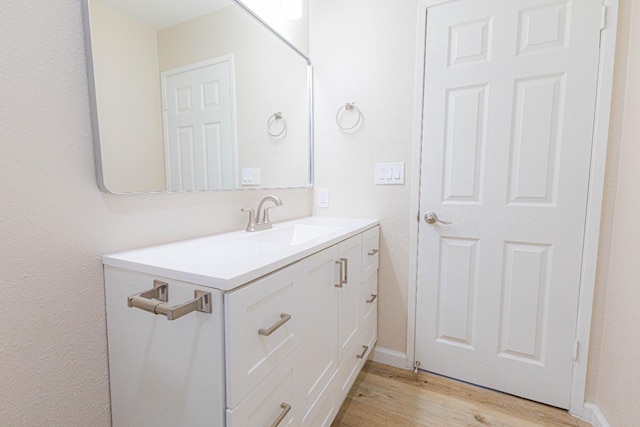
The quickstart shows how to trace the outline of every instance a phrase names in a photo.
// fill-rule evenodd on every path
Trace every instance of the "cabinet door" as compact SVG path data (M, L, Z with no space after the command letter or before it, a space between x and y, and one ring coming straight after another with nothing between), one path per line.
M359 317L359 300L361 292L362 276L362 250L361 235L357 235L339 244L340 253L337 267L342 267L342 279L336 288L337 292L338 308L338 360L341 361L349 349L355 342L358 337Z
M222 296L219 291L182 282L105 267L108 341L112 413L113 427L130 426L221 426L224 422L224 353ZM154 278L169 283L169 305L176 305L193 299L195 290L211 292L213 313L194 312L174 320L135 308L129 308L127 303L128 297L153 288Z
M298 370L296 377L297 396L300 400L300 406L305 412L327 384L337 367L337 360L336 335L337 329L336 296L334 285L337 279L336 261L340 252L336 245L301 261L301 284L299 293L300 297L299 305L301 316L300 331L303 337L301 346L298 351L303 368Z
M300 264L294 264L225 295L226 314L226 337L227 407L233 408L290 354L300 344L299 317L299 306L296 295L300 281Z

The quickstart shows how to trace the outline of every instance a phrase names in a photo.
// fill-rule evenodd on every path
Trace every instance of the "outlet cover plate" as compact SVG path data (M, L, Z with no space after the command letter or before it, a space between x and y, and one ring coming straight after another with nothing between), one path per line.
M317 191L317 207L320 208L328 208L329 206L329 190L326 188L318 188Z

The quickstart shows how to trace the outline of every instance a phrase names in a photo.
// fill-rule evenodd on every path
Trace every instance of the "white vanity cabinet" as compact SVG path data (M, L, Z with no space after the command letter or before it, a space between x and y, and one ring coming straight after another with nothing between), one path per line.
M156 276L105 266L110 385L113 426L223 426L224 422L225 391L223 382L225 362L224 352L223 293L217 290ZM154 280L161 280L169 283L169 302L183 302L192 299L196 289L210 292L212 296L212 314L195 312L174 321L140 310L127 307L127 297L154 287Z
M248 273L231 275L218 281L194 267L194 260L185 258L184 269L167 251L174 249L185 250L185 242L105 257L108 336L113 422L114 426L295 426L314 426L330 425L376 340L377 275L378 225L372 220L348 220L348 225L325 239L319 239L290 250L294 255L255 268ZM205 291L212 312L193 311L174 320L152 314L194 299ZM273 256L279 249L272 244L246 247ZM168 301L161 304L160 294L146 292L166 283ZM225 251L232 251L235 239L246 239L246 234L231 233ZM308 219L311 224L330 220L337 229L338 220Z

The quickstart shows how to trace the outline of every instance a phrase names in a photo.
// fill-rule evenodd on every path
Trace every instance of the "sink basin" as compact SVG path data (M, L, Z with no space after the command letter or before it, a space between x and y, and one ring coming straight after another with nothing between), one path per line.
M293 224L258 232L253 232L242 236L238 239L259 243L265 243L292 246L299 245L309 241L327 236L343 229L341 227L318 225Z

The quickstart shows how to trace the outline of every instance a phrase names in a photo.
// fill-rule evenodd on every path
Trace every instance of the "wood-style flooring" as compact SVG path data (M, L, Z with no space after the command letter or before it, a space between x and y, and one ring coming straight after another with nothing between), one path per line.
M563 426L586 427L591 425L570 416L566 411L498 392L471 385L436 375L422 372L415 374L411 371L399 369L369 361L362 370L343 405L332 426L337 427L415 426L446 427L469 426L477 427L494 426Z

